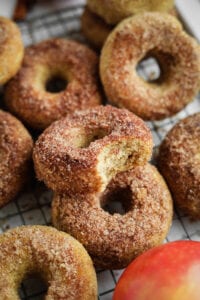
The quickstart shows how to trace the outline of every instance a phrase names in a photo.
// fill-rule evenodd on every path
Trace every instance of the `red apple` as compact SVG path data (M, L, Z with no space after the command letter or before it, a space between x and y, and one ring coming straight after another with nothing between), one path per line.
M114 293L113 300L200 300L200 242L188 241L176 241L178 242L173 242L151 249L134 260L123 273L118 282Z

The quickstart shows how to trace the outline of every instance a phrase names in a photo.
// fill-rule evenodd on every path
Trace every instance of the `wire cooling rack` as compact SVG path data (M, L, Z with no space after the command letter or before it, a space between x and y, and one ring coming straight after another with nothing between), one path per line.
M80 31L80 16L83 10L83 0L77 1L66 1L65 6L53 12L43 12L36 10L28 17L27 21L19 24L25 45L34 44L42 40L52 37L65 37L78 40L82 42L86 42ZM52 193L39 183L32 183L32 186L27 188L17 199L0 210L0 233L14 227L27 224L50 224L50 206ZM159 145L166 134L174 125L177 121L200 110L200 95L183 110L173 117L157 122L147 122L152 131L155 146L154 151L155 154ZM165 242L183 239L188 239L200 241L200 222L190 222L187 217L175 210L172 226L167 238ZM117 281L123 270L111 271L105 270L101 270L97 272L99 295L99 300L108 300L112 299L112 295ZM44 286L37 280L29 279L24 281L21 287L20 294L22 299L42 300L45 292ZM138 71L140 75L146 78L157 76L159 71L154 59L150 58L140 64Z

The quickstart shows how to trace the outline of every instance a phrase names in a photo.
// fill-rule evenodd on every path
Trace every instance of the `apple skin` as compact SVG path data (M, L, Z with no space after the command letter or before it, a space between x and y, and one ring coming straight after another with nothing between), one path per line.
M118 282L113 296L113 300L200 300L200 242L190 241L178 241L172 242L151 249L135 259L126 269L121 276Z

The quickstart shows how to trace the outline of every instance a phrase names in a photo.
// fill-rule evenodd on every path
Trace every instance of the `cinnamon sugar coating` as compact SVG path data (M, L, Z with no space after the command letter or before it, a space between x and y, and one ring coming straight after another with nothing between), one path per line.
M0 207L6 204L15 197L22 188L27 179L29 173L31 168L30 164L31 160L33 144L32 138L21 122L11 115L1 110L0 111Z
M102 195L95 194L79 195L80 196L55 195L52 204L52 220L55 227L69 233L80 241L86 248L90 254L96 266L101 268L116 269L125 267L137 256L147 250L161 243L167 235L172 218L172 202L170 194L166 185L163 179L155 167L147 164L144 166L138 167L130 171L118 174L109 184ZM117 200L121 202L126 212L124 215L118 213L110 214L102 208L108 202Z
M101 49L106 39L110 33L113 28L113 26L112 25L108 25L103 19L94 13L87 7L85 7L85 9L81 18L81 28L84 35L87 39L95 48L100 49Z
M150 131L142 120L128 111L109 106L98 106L98 107L75 113L54 123L42 133L35 145L33 156L36 174L39 180L43 180L47 186L56 191L62 193L75 194L90 193L102 191L107 184L118 172L127 170L135 166L144 164L150 159L152 150L152 137Z
M108 36L114 28L114 26L106 23L103 18L100 17L93 12L86 6L84 10L83 14L81 18L81 25L82 31L84 35L91 44L92 45L97 49L101 49L105 42ZM174 6L172 9L167 12L175 17L179 17L178 16L177 12Z
M91 11L92 11L100 16L109 24L116 24L120 22L122 20L132 15L145 12L148 11L155 11L166 12L173 8L174 4L174 0L117 0L87 0L87 3Z
M24 48L22 40L20 31L16 24L10 20L2 16L0 16L0 85L4 84L5 83L12 77L16 74L20 67L23 57L24 52Z
M182 120L172 128L172 129L167 135L160 147L158 159L158 165L161 172L165 178L173 195L173 198L178 208L194 219L200 219L200 113L197 113Z
M100 69L101 77L107 97L111 102L120 107L124 107L146 120L158 120L172 115L178 112L191 101L198 91L200 79L200 62L199 47L196 41L184 32L180 23L173 17L168 14L163 14L162 13L148 13L140 14L122 21L111 33L105 43L102 52L100 62ZM152 82L148 82L139 77L136 70L138 63L147 56L151 56L156 58L160 65L161 71L161 77Z
M5 102L8 108L21 119L32 127L38 129L44 129L54 121L76 110L81 110L101 104L101 96L99 92L98 81L98 58L96 54L86 46L72 40L58 39L50 39L33 46L28 47L25 52L25 55L21 69L18 73L7 85L5 91ZM46 85L50 80L55 78L59 78L65 81L67 85L62 91L54 93L48 91Z
M96 275L90 258L86 251L80 243L66 233L60 232L53 228L45 226L22 226L8 231L0 236L0 291L1 299L14 300L20 299L18 292L19 285L27 275L33 273L40 274L44 279L48 286L48 290L45 299L58 300L68 299L69 300L97 300L97 286Z

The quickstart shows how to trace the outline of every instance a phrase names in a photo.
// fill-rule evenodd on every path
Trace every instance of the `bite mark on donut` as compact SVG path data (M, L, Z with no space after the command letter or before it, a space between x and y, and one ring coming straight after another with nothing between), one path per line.
M150 132L143 121L131 113L126 110L119 109L109 106L100 106L89 110L79 111L66 118L54 123L41 135L36 143L33 156L34 160L35 168L39 180L44 180L48 187L58 192L71 194L78 193L78 194L95 192L101 192L110 180L116 173L130 169L137 165L143 165L150 159L152 148L152 137Z
M142 164L143 159L139 154L140 150L142 147L142 143L138 140L134 139L136 140L128 140L116 141L106 146L100 154L98 158L98 162L97 169L102 178L102 182L104 186L105 187L110 180L118 173L130 169L134 168L134 166Z

